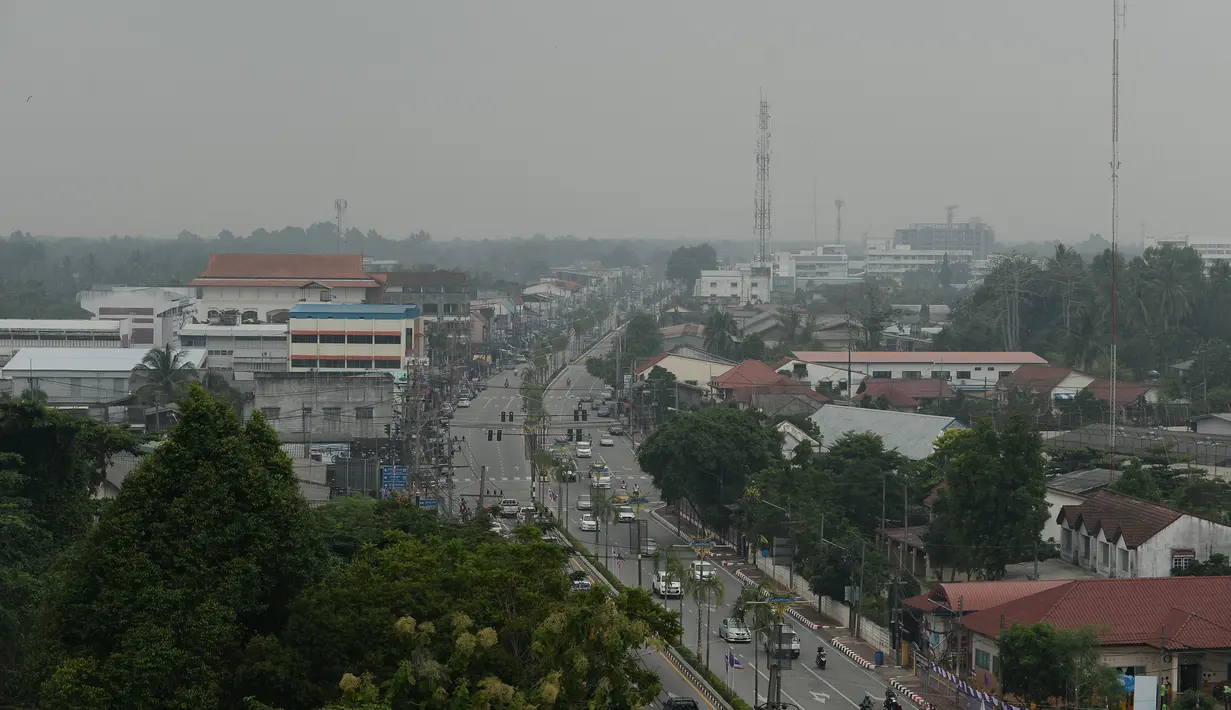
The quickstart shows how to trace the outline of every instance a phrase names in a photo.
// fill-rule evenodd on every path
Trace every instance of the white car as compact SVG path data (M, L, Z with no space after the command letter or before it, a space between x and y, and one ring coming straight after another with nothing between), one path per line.
M591 510L592 506L591 497L590 495L578 495L576 505L578 511L586 511Z
M614 446L614 438L609 435L600 436L599 445L603 447L610 447Z
M588 443L579 443L576 448L576 456L579 458L592 458L592 450L591 445Z
M635 519L635 513L632 507L624 506L618 509L617 516L617 521L621 523L632 523Z
M467 398L462 398L458 400L457 405L460 408L467 408L471 407L471 401Z
M695 561L690 564L690 574L693 580L699 581L711 578L716 574L716 568L711 562Z
M666 572L661 571L656 573L652 585L652 592L662 598L673 597L682 597L682 588L679 581Z
M580 529L584 532L597 532L598 528L598 520L591 515L587 514L582 516L580 523Z
M611 489L612 485L611 476L604 474L596 477L593 482L595 487L601 489Z
M733 617L723 619L720 625L719 630L719 636L724 640L731 643L750 643L752 639L751 631L745 622Z

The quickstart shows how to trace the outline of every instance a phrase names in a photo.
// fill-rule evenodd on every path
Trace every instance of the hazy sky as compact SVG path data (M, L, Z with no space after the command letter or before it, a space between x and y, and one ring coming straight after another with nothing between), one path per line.
M751 233L758 89L764 86L772 105L774 234L784 239L812 236L814 174L818 182L820 235L833 235L835 198L844 198L844 234L882 236L911 221L943 221L948 203L993 224L1002 240L1069 238L1110 230L1111 0L710 0L332 1L0 0L0 229L60 235L171 235L185 228L203 235L332 219L334 198L348 198L350 224L397 236L422 228L438 236L469 237L572 233L579 236L737 238ZM1159 232L1231 233L1231 170L1226 169L1230 7L1228 0L1130 0L1121 45L1122 236L1131 241Z

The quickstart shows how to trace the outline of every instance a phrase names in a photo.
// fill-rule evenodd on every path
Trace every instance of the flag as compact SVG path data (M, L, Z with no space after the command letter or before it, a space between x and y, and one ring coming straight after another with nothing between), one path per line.
M558 499L557 495L554 489L548 489L548 497L551 502L556 502Z
M621 564L624 559L620 549L618 547L615 551L615 556L617 565L617 569L621 569Z
M733 651L729 651L727 657L727 663L728 667L734 670L740 670L744 669L742 662L736 656Z
M759 542L760 542L762 546L769 546L769 540L763 535L759 537Z

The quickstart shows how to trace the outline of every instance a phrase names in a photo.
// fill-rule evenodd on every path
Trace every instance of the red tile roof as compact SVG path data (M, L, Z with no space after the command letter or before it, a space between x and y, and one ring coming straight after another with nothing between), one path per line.
M785 357L770 365L771 368L776 371L783 369L787 365L793 362L796 359L792 357Z
M304 288L316 284L330 288L370 288L379 285L374 281L344 280L336 280L324 279L320 280L288 279L228 279L198 278L188 284L189 286L256 287L281 287Z
M733 391L736 401L749 402L753 394L796 394L806 396L818 403L829 402L828 398L812 389L808 384L780 374L759 360L745 360L725 373L712 379L712 384L715 388Z
M645 372L647 372L660 362L669 356L671 353L660 353L640 365L636 367L635 374L638 376Z
M1021 581L988 581L941 583L935 584L929 592L922 596L935 603L937 610L967 613L972 613L1018 600L1066 584L1071 580L1023 580Z
M954 352L932 351L898 352L852 352L849 357L852 363L894 363L911 364L915 363L938 364L987 364L991 365L1008 364L1047 364L1045 359L1033 353L1027 352ZM794 351L794 358L812 364L846 364L848 360L848 352L844 351Z
M1062 524L1066 523L1075 529L1083 525L1091 536L1097 536L1100 530L1112 545L1123 539L1128 549L1134 549L1179 519L1184 513L1176 509L1144 500L1120 494L1105 489L1099 491L1081 504L1062 506L1057 518L1057 523Z
M874 399L885 396L893 407L916 407L920 405L920 399L935 398L950 398L956 395L946 381L938 379L867 379L860 385L861 392L852 399L853 402L859 402L866 398Z
M357 254L215 254L210 255L209 265L200 279L254 279L357 280L374 281L363 271L362 256Z
M1066 581L1062 585L979 611L963 618L962 623L973 631L994 638L999 634L1001 624L1050 622L1061 628L1075 629L1090 626L1100 629L1100 644L1110 646L1140 645L1175 650L1231 648L1231 577L1163 577L1157 578L1082 579Z
M1067 377L1074 372L1071 368L1060 367L1045 365L1023 365L1003 380L1003 384L1009 388L1032 389L1038 391L1049 391L1055 388Z
M1117 382L1116 400L1122 406L1128 406L1134 404L1154 387L1148 384L1125 382ZM1086 387L1086 391L1090 392L1097 400L1110 403L1110 391L1111 383L1109 379L1099 378Z

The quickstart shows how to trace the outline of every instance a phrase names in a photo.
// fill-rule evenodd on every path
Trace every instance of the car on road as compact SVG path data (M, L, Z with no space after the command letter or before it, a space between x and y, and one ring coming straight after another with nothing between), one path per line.
M662 700L658 705L659 710L699 710L699 707L695 699L668 694L668 697Z
M610 418L612 415L611 409L607 406L600 406L596 411L596 416L603 418Z
M610 474L604 473L600 473L595 476L592 482L594 487L600 489L612 489L612 482Z
M493 521L493 522L489 529L489 532L499 535L504 535L504 529L499 521Z
M519 510L517 518L520 522L534 522L536 511L533 506L522 506Z
M592 515L586 514L582 516L580 523L580 529L584 532L597 532L598 528L598 520Z
M579 402L584 403L589 403L593 401L593 396L589 394L584 394L579 397Z
M652 585L652 592L661 598L678 597L682 597L682 587L678 579L675 579L670 573L663 571L659 571L655 575Z
M752 639L751 631L744 621L733 617L722 619L719 629L719 636L724 640L731 643L750 643Z
M501 500L499 505L500 509L500 513L502 517L511 518L515 518L519 514L521 507L516 499L506 498Z
M599 445L603 447L610 447L614 446L614 438L610 435L602 435L599 441Z
M625 506L618 509L617 516L617 521L621 523L632 523L635 519L635 513L633 508Z
M608 428L608 433L614 436L619 436L624 435L625 431L623 426L617 423L612 425Z
M590 442L577 443L576 450L576 456L579 458L592 458L592 448Z
M587 579L580 579L572 581L572 592L587 592L591 590L593 584Z
M471 400L467 397L463 397L458 399L457 406L460 408L467 408L471 407Z
M690 565L690 575L693 580L700 581L713 577L716 573L716 568L714 564L706 561L693 561Z
M630 497L625 493L621 493L613 496L611 500L614 504L619 506L624 505L628 505L630 501Z
M659 550L657 541L652 538L643 538L640 553L641 555L646 556L654 555Z
M577 496L576 507L578 511L586 511L591 510L592 506L591 496L587 494Z
M801 645L800 638L793 628L783 623L778 640L776 642L771 631L765 642L765 649L767 656L781 658L788 657L793 658L799 658L801 651Z

